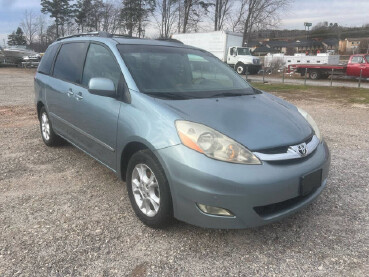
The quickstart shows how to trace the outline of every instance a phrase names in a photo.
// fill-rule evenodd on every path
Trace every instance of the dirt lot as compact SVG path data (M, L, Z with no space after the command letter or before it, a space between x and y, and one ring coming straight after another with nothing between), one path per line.
M220 276L233 275L256 276L368 276L369 266L369 105L353 103L344 99L331 99L315 93L312 98L307 91L300 96L283 93L277 94L310 112L316 120L331 149L332 163L328 186L317 201L301 212L280 222L259 228L243 230L216 230L202 229L179 222L165 230L153 230L142 225L131 209L124 185L114 174L80 151L69 145L53 148L45 147L40 136L33 101L33 70L0 68L0 276L147 276Z

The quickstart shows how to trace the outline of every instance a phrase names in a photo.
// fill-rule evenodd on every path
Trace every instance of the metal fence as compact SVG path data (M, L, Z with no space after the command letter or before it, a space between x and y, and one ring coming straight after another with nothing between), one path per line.
M297 80L293 84L301 84L302 80L304 85L316 85L320 86L324 84L324 86L334 86L334 83L337 82L339 86L346 86L342 84L345 82L350 87L355 87L353 82L357 82L357 87L361 89L363 82L368 82L368 78L362 78L363 72L362 68L360 71L360 74L358 78L346 79L335 79L334 76L338 76L333 68L327 78L327 83L324 83L324 79L318 80L313 80L309 78L309 73L307 67L305 70L304 76L300 76L303 78L290 78L293 80ZM262 67L258 75L250 75L246 69L245 77L247 81L261 81L264 83L274 82L281 83L286 83L286 76L290 77L295 73L287 73L287 69L284 67L278 70L274 70L270 68ZM258 76L258 78L253 78L253 76ZM262 79L259 77L262 76ZM369 88L367 85L366 88ZM291 83L290 81L287 83Z

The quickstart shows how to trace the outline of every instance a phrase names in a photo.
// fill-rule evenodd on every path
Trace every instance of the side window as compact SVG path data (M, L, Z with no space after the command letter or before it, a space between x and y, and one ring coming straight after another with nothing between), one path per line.
M110 52L103 46L96 44L91 44L88 51L85 64L82 80L82 84L87 87L91 78L98 77L108 78L114 82L116 89L121 75L121 71L116 61Z
M73 83L81 83L81 78L83 66L87 45L87 43L79 42L77 43L71 43L63 44L60 50L55 63L54 69L53 76Z
M363 62L363 58L360 56L355 56L353 57L352 58L351 63L362 63Z
M51 71L52 64L56 53L59 47L59 44L55 44L49 47L48 47L44 55L41 60L41 61L37 70L37 72L49 75Z

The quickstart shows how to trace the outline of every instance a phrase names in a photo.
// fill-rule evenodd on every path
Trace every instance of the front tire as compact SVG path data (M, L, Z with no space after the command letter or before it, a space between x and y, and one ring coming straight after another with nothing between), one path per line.
M240 63L238 63L237 65L236 63L235 70L239 75L241 75L245 74L246 68L244 64Z
M60 145L62 140L53 130L52 125L45 107L42 107L39 114L40 128L42 138L45 144L50 147Z
M168 182L164 172L159 162L152 152L148 150L141 150L133 155L128 163L127 172L127 189L132 208L139 219L146 225L152 228L162 228L168 225L172 221L173 215L172 200Z

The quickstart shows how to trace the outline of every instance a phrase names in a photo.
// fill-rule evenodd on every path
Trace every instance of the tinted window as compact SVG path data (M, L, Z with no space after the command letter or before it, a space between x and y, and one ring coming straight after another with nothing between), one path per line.
M70 43L62 45L60 50L55 63L53 75L58 78L75 83L80 83L80 78L81 78L86 49L88 44L86 43Z
M48 74L50 74L53 61L56 53L59 47L59 44L53 44L55 45L49 46L41 60L40 64L37 71L41 73Z
M108 78L114 82L116 88L117 88L119 80L121 73L120 69L115 59L111 54L108 49L100 45L96 44L91 44L88 51L85 64L82 81L83 85L87 86L91 78L98 77Z

